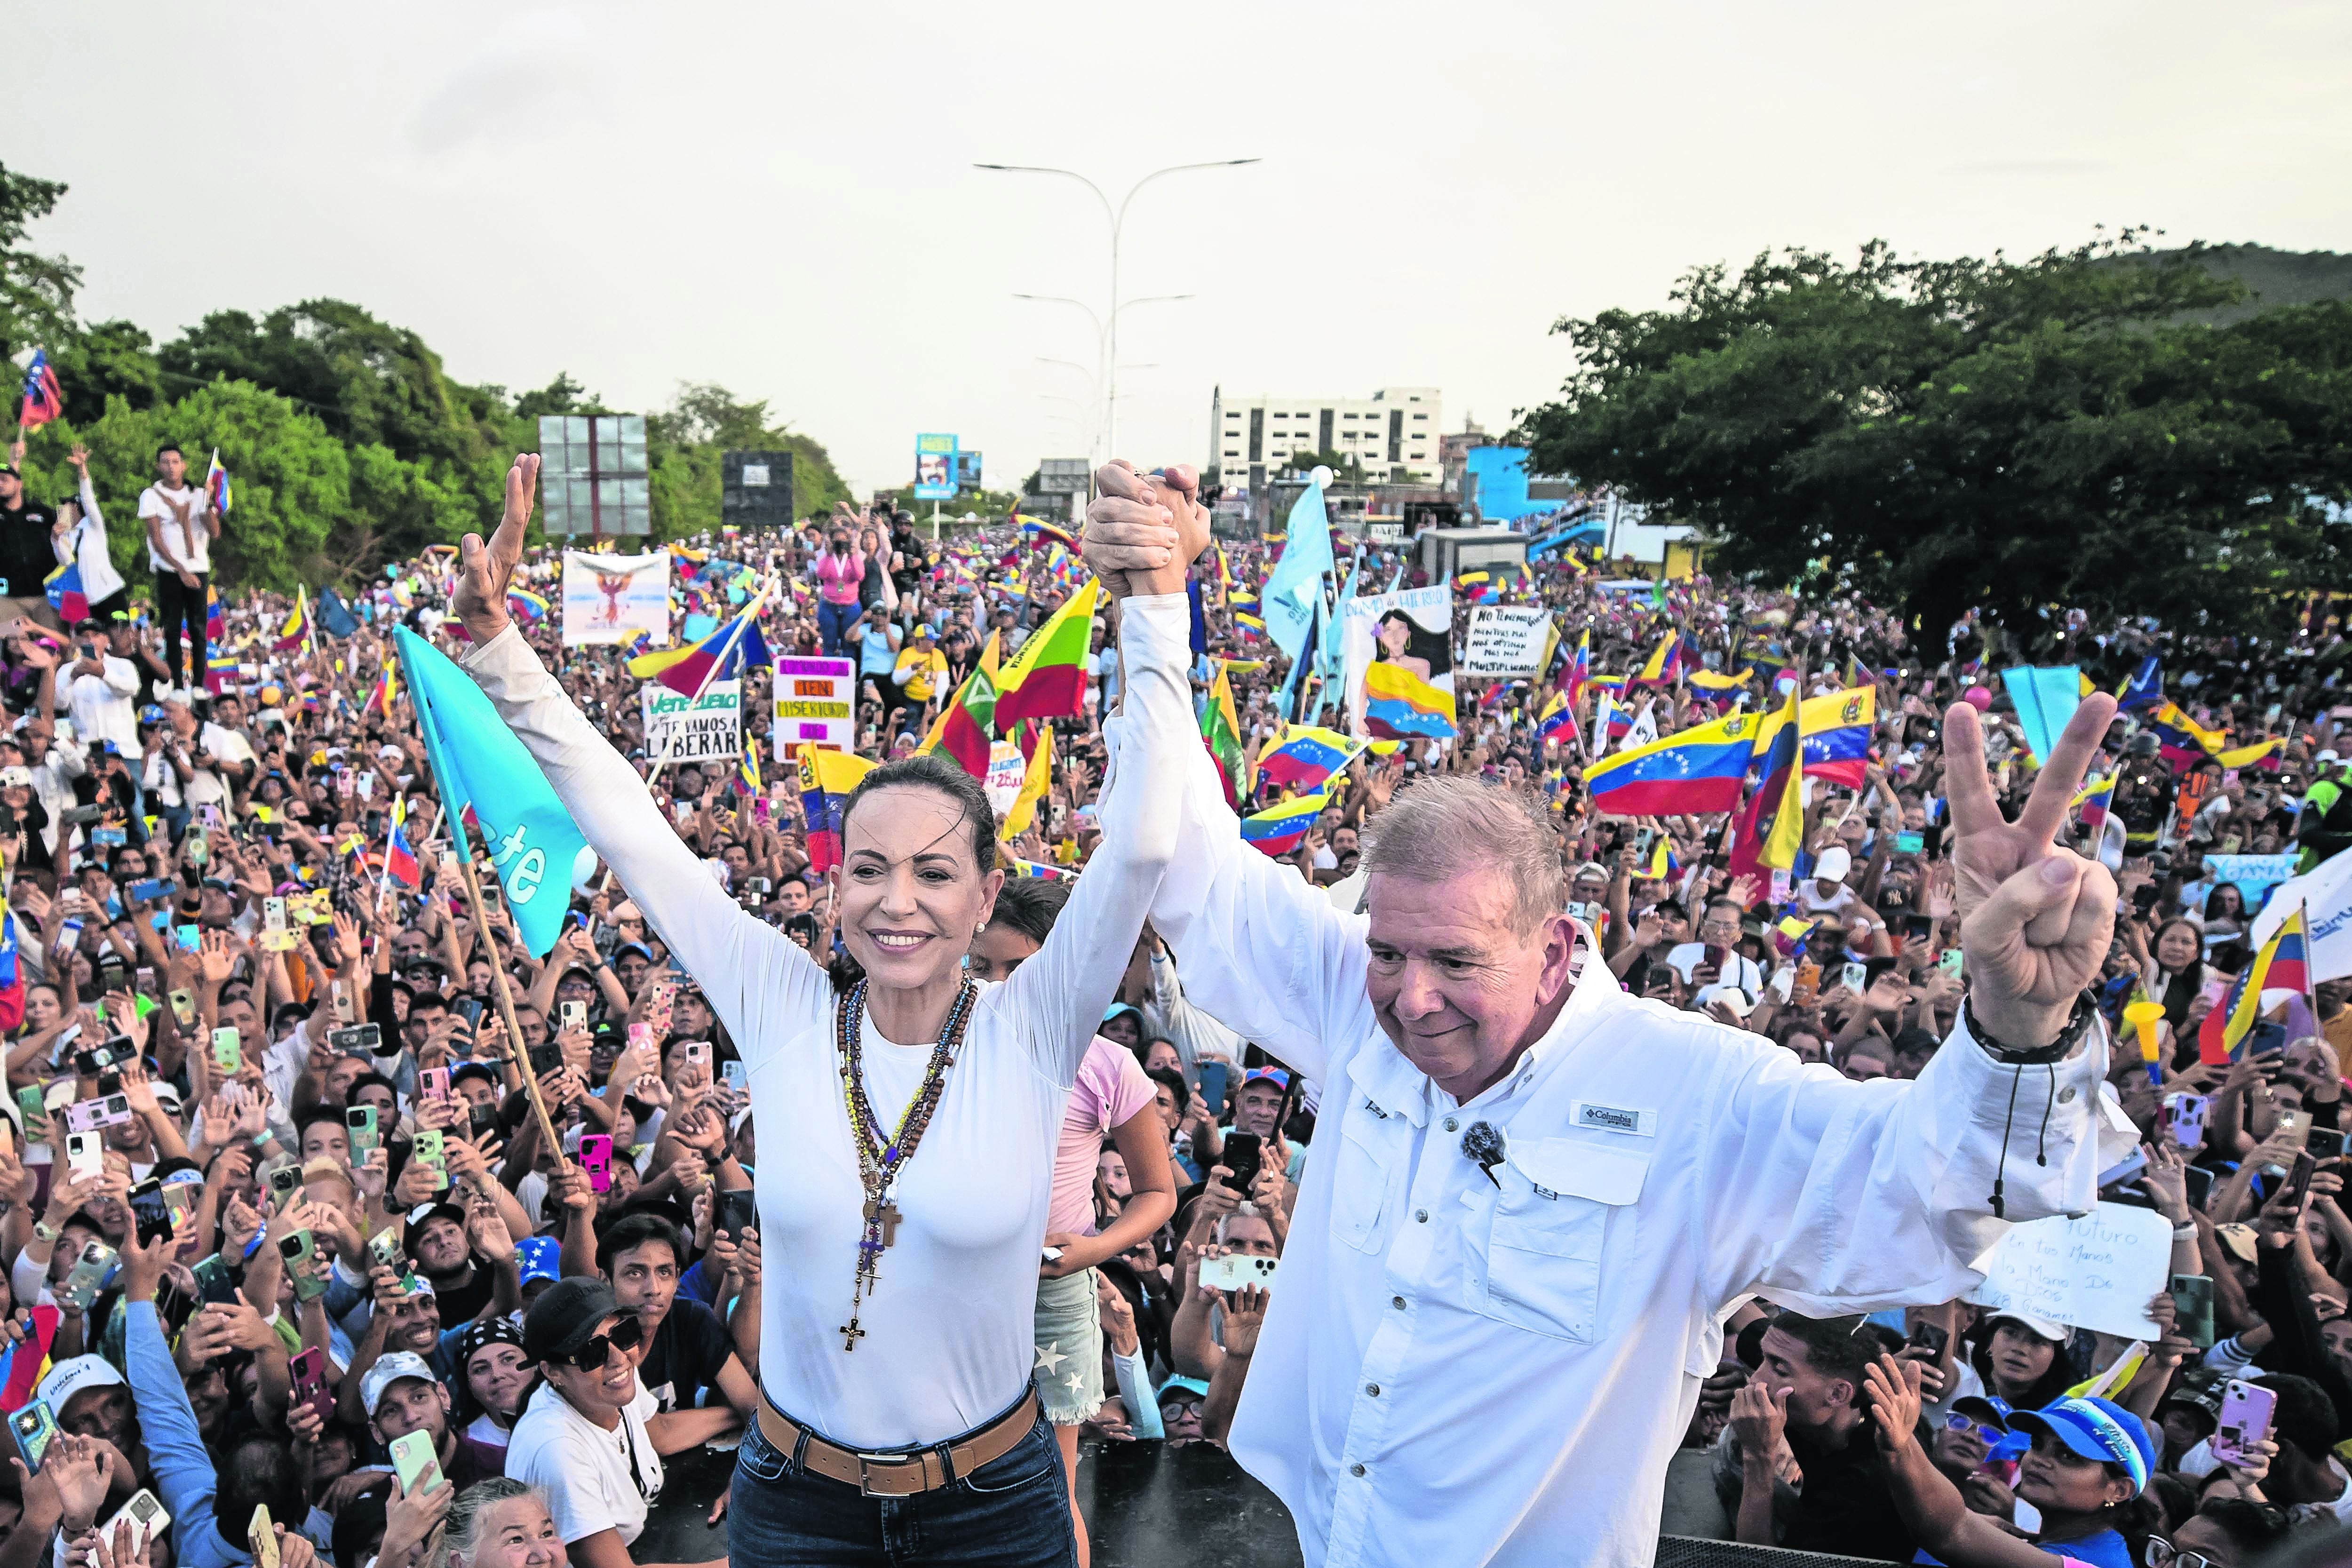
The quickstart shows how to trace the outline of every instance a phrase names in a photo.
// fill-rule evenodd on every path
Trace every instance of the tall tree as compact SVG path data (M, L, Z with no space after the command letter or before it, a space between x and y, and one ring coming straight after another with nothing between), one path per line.
M30 347L57 345L71 332L73 295L80 280L80 269L60 258L43 256L28 247L28 225L48 215L68 188L66 184L14 172L0 163L0 356L16 356Z
M1902 260L1875 242L1850 263L1806 250L1760 256L1735 278L1718 264L1684 276L1665 309L1559 321L1580 360L1560 399L1527 414L1519 430L1538 471L1572 474L1696 525L1714 541L1719 566L1820 591L1849 586L1906 606L1917 628L1934 634L1975 605L2030 637L2053 604L2227 630L2282 622L2294 591L2340 584L2352 555L2328 509L2352 498L2352 306L2334 300L2268 310L2222 326L2181 318L2238 301L2243 290L2199 264L2199 249L2153 257L2131 235L2029 259Z

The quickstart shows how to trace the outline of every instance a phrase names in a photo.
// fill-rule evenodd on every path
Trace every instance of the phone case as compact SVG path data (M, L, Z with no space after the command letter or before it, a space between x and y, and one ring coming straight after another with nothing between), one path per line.
M441 1475L432 1436L424 1431L414 1431L396 1438L389 1445L390 1454L404 1492L412 1494L431 1489L440 1483Z
M2210 1451L2219 1464L2240 1465L2251 1458L2256 1447L2269 1436L2277 1397L2272 1390L2233 1379L2226 1384L2217 1426L2210 1442Z

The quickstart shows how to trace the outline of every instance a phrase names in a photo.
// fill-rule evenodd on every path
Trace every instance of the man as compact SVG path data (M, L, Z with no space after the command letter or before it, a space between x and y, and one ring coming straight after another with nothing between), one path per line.
M135 700L139 688L138 669L127 656L137 641L138 628L130 623L118 623L102 635L87 627L81 631L74 658L66 668L66 700L78 739L94 753L110 741L121 755L132 758L142 753Z
M456 1490L462 1491L478 1480L503 1474L503 1451L457 1435L450 1429L450 1394L422 1358L402 1351L382 1357L362 1379L362 1395L372 1434L384 1446L409 1433L422 1431L430 1436L444 1475Z
M1692 990L1719 984L1738 987L1752 998L1761 994L1765 976L1756 963L1735 950L1741 935L1742 909L1734 900L1717 899L1706 905L1697 930L1698 941L1675 946L1666 952L1665 962Z
M51 630L62 630L62 622L46 597L45 579L58 565L52 544L54 513L26 498L19 468L13 461L0 467L0 615L11 622L26 617Z
M185 484L186 462L178 446L167 443L158 449L155 459L157 482L142 492L137 511L146 531L151 569L153 573L158 626L164 643L164 658L174 688L184 685L181 637L184 630L192 650L187 667L194 681L201 681L207 667L206 626L210 542L220 533L221 521L205 491Z
M1816 1320L1790 1312L1775 1319L1761 1336L1761 1363L1752 1379L1734 1395L1729 1416L1740 1447L1742 1472L1736 1519L1739 1542L1843 1556L1909 1563L1917 1550L1895 1505L1864 1404L1863 1371L1880 1344L1874 1337L1857 1337L1858 1318ZM1803 1479L1784 1531L1774 1521L1779 1450L1785 1440Z
M491 1268L477 1264L467 1234L465 1211L453 1203L440 1202L411 1214L404 1237L404 1252L421 1275L432 1284L438 1313L453 1325L469 1322L489 1303L497 1289ZM372 1075L372 1081L390 1089L381 1078Z
M647 1337L637 1374L660 1412L700 1406L708 1391L749 1420L756 1407L758 1390L730 1345L728 1329L707 1305L676 1296L687 1250L677 1227L656 1214L635 1212L612 1224L598 1245L598 1265L620 1310L635 1314ZM757 1314L756 1299L747 1309Z
M868 607L863 618L846 629L846 640L855 647L860 683L877 701L887 701L884 693L898 661L903 637L898 627L889 620L887 608L878 601Z
M233 698L223 697L215 705L221 722L197 720L190 694L176 689L166 696L163 705L168 724L184 760L192 771L180 790L186 806L215 805L226 816L233 814L232 792L249 790L259 766L250 743L236 726L237 712Z
M1327 1089L1322 1115L1333 1157L1310 1163L1231 1441L1234 1454L1290 1506L1307 1563L1550 1563L1569 1540L1580 1563L1648 1563L1654 1552L1667 1462L1719 1360L1724 1315L1758 1291L1816 1317L1959 1296L1979 1279L1968 1267L2008 1220L2091 1207L2098 1163L2091 1121L2106 1043L2081 994L2105 963L2116 895L2112 877L2052 841L2114 701L2095 693L2077 710L2018 825L2004 822L1983 766L1979 717L1963 704L1947 716L1958 902L1973 989L1963 1022L1916 1086L1857 1088L1815 1073L1753 1035L1629 998L1578 953L1551 815L1538 800L1465 777L1423 779L1402 790L1368 826L1366 915L1351 915L1244 843L1197 734L1119 725L1113 766L1186 770L1184 853L1169 866L1151 910L1198 1005ZM1084 542L1088 563L1121 605L1129 661L1189 662L1184 566L1208 537L1188 468L1155 483L1117 463L1101 469Z

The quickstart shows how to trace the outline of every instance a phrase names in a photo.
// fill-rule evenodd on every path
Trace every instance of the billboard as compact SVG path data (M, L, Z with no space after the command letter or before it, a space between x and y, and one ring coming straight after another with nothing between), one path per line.
M539 421L543 528L550 535L643 536L650 533L649 474L645 418L639 415L542 416Z
M961 488L977 490L982 489L982 453L977 450L966 450L959 448L956 454L956 478Z
M790 450L730 450L722 453L722 523L743 528L791 528L795 521L793 456Z
M952 434L918 434L913 498L919 500L953 500L959 492L957 468L958 437Z
M1082 458L1045 458L1040 463L1038 487L1041 492L1085 495L1089 488L1091 467L1088 459Z

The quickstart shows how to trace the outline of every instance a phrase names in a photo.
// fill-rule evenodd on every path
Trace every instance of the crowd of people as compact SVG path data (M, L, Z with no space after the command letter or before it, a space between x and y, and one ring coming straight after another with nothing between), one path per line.
M13 621L0 631L0 847L8 868L0 992L9 1079L0 1163L13 1461L0 1479L0 1568L58 1549L74 1566L626 1563L662 1490L665 1457L741 1444L737 1487L856 1456L991 1428L989 1312L1014 1308L1045 1445L1013 1431L963 1481L1008 1500L996 1530L1087 1532L1077 1477L1088 1444L1230 1442L1301 1200L1356 1153L1337 1118L1381 1086L1318 1081L1323 1062L1208 995L1219 972L1151 902L1160 864L1191 854L1189 806L1130 766L1114 800L1120 723L1202 721L1221 680L1239 716L1243 813L1321 793L1325 806L1273 864L1339 916L1356 917L1382 816L1418 795L1485 783L1535 803L1579 940L1577 989L1606 987L1769 1045L1816 1077L1910 1081L1947 1052L1969 999L1948 711L1974 708L1995 799L2021 811L2044 767L1996 668L2071 664L2105 689L2159 676L2177 710L2252 761L2184 752L2140 702L2095 739L2107 817L2059 833L2116 878L2115 934L2092 994L2120 1046L2105 1060L2100 1198L2156 1210L2176 1238L2150 1343L1947 1295L1816 1317L1759 1290L1730 1306L1715 1349L1678 1369L1687 1422L1655 1512L1667 1531L1890 1561L2244 1563L2352 1520L2352 1226L2342 1195L2348 980L2323 979L2226 1061L2198 1044L2252 955L2263 896L2217 876L2209 857L2303 853L2305 868L2352 843L2336 738L2345 642L2321 610L2294 638L2264 644L2061 618L2031 643L1972 622L1920 634L1852 595L1822 598L1552 553L1456 592L1456 640L1477 603L1545 606L1559 652L1527 679L1457 684L1453 737L1381 740L1324 778L1277 784L1258 767L1306 722L1348 731L1343 692L1292 673L1254 610L1280 542L1229 538L1189 566L1167 681L1101 610L1073 710L1006 734L1029 753L1052 731L1052 777L1025 828L970 834L978 872L1016 866L946 958L849 963L843 925L961 822L955 810L896 852L817 856L792 762L747 722L748 763L651 765L626 649L565 645L560 616L467 631L462 563L438 552L344 590L355 625L340 636L273 593L211 595L207 549L228 528L170 448L112 554L89 485L52 508L0 469L0 543ZM814 516L791 534L717 533L681 542L678 613L728 614L732 568L778 575L763 631L774 652L856 661L857 750L905 794L939 784L938 721L979 670L1008 662L1087 579L1076 541L1016 521L940 536L887 503ZM597 848L552 950L534 953L487 869L471 901L408 699L383 679L395 625L434 639L483 682ZM1845 771L1805 778L1792 864L1743 857L1735 812L1628 818L1597 809L1584 776L1612 748L1603 700L1664 736L1784 700L1867 693L1866 741ZM1028 1143L1000 1211L977 1173L972 1226L1023 1233L1019 1279L893 1247L898 1173L976 1171ZM897 1270L969 1308L975 1342L908 1367L857 1350L890 1332ZM1528 1344L1591 1338L1593 1300L1511 1300L1475 1309ZM866 1226L855 1284L798 1235L820 1205ZM1411 546L1338 537L1343 574L1424 584ZM725 1020L808 1015L807 1072ZM89 592L70 621L22 575L72 561ZM2153 1075L2121 1020L2138 998L2162 1007ZM514 584L559 595L560 552L526 552ZM754 1119L754 1075L775 1075L799 1109ZM1020 1075L981 1076L996 1037L1025 1043ZM735 922L764 927L815 961L789 969ZM1638 672L1669 636L1679 668L1645 687ZM768 671L746 669L743 712L766 712ZM876 1387L934 1422L875 1415ZM114 570L135 527L147 574ZM892 1011L937 992L919 1028Z

